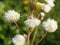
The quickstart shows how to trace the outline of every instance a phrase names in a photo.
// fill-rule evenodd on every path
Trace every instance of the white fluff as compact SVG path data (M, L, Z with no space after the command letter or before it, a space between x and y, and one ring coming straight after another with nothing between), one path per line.
M38 2L38 6L39 4L41 8L44 12L48 13L52 8L53 7L56 5L51 1L47 1L47 4Z
M58 27L57 22L53 19L49 19L51 18L47 19L47 21L44 21L43 24L43 28L48 32L55 32L56 31Z
M52 7L54 7L55 6L54 1L56 0L46 0L44 1Z
M14 45L25 45L25 37L23 35L19 35L19 34L13 37L15 38L12 38L12 43L13 41Z
M33 17L28 19L27 19L24 23L29 27L33 28L39 25L41 22L39 19Z
M52 2L48 2L48 4L52 7L54 7L56 5Z
M20 14L19 13L14 11L15 10L7 10L9 11L5 13L5 16L6 20L10 21L8 22L15 21L16 21L20 19Z
M45 2L48 2L46 3L51 2L55 2L55 0L45 0Z
M43 3L37 2L38 6L39 4L41 8L44 12L48 13L52 8L53 7L55 6L54 1L56 0L45 0L46 3Z
M43 6L42 9L43 11L47 13L52 9L51 6L50 6L47 4Z

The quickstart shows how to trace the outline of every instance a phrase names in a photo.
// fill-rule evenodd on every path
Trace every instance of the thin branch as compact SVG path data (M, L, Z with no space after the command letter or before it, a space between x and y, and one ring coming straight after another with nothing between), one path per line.
M14 22L17 28L19 28L18 24L17 24L15 20Z
M47 34L47 30L46 32L42 37L36 44L37 45L44 39Z
M29 32L33 29L29 28L28 30L27 41L27 45L30 45L30 38L31 32Z
M27 36L28 41L27 39L27 45L30 45L30 32L28 32L28 38Z
M32 41L31 45L33 45L34 41L35 37L36 38L38 27L37 27L35 32L34 33L32 40Z
M18 29L19 29L19 27L17 23L16 22L15 20L14 22L15 24ZM20 30L22 34L23 34L27 35L24 33Z

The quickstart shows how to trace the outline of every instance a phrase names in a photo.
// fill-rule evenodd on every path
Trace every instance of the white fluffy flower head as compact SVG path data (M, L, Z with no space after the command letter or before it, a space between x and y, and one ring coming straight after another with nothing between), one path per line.
M37 2L38 6L39 4L41 8L44 12L48 13L52 8L53 7L55 6L54 2L56 1L54 0L45 0L46 3L43 3Z
M42 3L38 3L41 7L42 10L47 13L51 10L51 6L48 4Z
M45 0L45 2L48 2L46 3L51 2L55 2L55 0Z
M52 7L54 7L55 6L54 1L56 0L46 0L44 1Z
M53 19L49 19L51 18L47 19L48 20L43 22L43 27L46 31L51 32L55 32L56 31L58 27L57 22Z
M13 41L14 45L25 45L25 37L23 35L19 35L19 34L13 37L15 38L12 38L12 43Z
M47 13L52 9L50 5L47 4L43 6L42 9L43 11Z
M33 17L28 19L27 19L24 23L29 27L33 28L39 25L41 22L39 19Z
M8 22L16 21L20 19L20 14L19 13L14 11L15 10L7 10L9 11L5 13L5 16L6 20L10 21Z

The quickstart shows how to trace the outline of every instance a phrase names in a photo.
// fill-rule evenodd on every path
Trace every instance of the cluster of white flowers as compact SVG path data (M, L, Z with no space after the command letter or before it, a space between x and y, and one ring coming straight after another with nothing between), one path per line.
M41 22L39 19L32 17L28 19L24 22L24 23L29 27L33 28L39 25Z
M56 31L58 27L57 22L53 19L49 19L51 18L47 19L47 21L44 21L43 24L43 28L48 32L55 32Z
M7 10L9 11L5 13L5 19L9 21L10 22L16 21L20 19L20 14L19 13L14 11L15 10Z
M35 18L32 16L25 21L23 22L29 27L34 28L38 26L39 26L39 25L41 22L42 19L43 20L45 15L45 13L43 13L46 12L47 14L52 8L53 7L55 6L54 1L56 0L45 0L46 3L39 3L38 1L38 3L41 7L42 10L45 11L43 12L40 12L40 15L38 15L42 17L39 19L41 19L41 20L37 19L38 18ZM43 26L44 30L48 32L55 32L57 30L58 26L57 22L53 19L49 19L51 18L47 19L47 21L43 21L42 26ZM9 11L5 13L5 17L7 21L8 20L10 22L18 21L20 18L20 14L17 12L13 10L7 10ZM19 34L17 35L12 38L12 43L13 41L14 45L25 45L25 41L26 41L24 36ZM27 36L26 35L26 37L27 37Z
M48 13L52 8L53 7L55 6L54 2L56 1L54 0L45 0L46 3L42 3L38 2L38 3L41 7L41 8L44 12Z
M25 37L23 35L17 34L19 35L14 36L14 38L12 38L12 43L13 41L14 45L25 45Z

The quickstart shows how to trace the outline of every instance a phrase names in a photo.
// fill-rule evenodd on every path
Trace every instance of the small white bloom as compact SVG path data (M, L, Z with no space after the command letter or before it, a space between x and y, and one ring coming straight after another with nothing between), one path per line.
M16 21L20 19L20 14L19 13L14 11L15 10L7 10L9 11L5 13L5 16L6 20L10 21L8 22L15 21Z
M48 20L43 22L43 27L46 31L51 32L55 32L56 31L58 27L57 22L53 19L49 19L51 18L47 19Z
M24 23L29 27L33 28L39 25L41 22L39 19L33 17L28 19L27 19Z
M43 11L47 13L51 10L51 6L47 4L43 6L42 9Z
M55 6L54 1L55 0L45 0L47 4L48 4L52 7L54 7Z
M19 35L19 34L13 37L15 38L12 38L12 43L13 41L14 45L25 45L25 37L23 35Z

